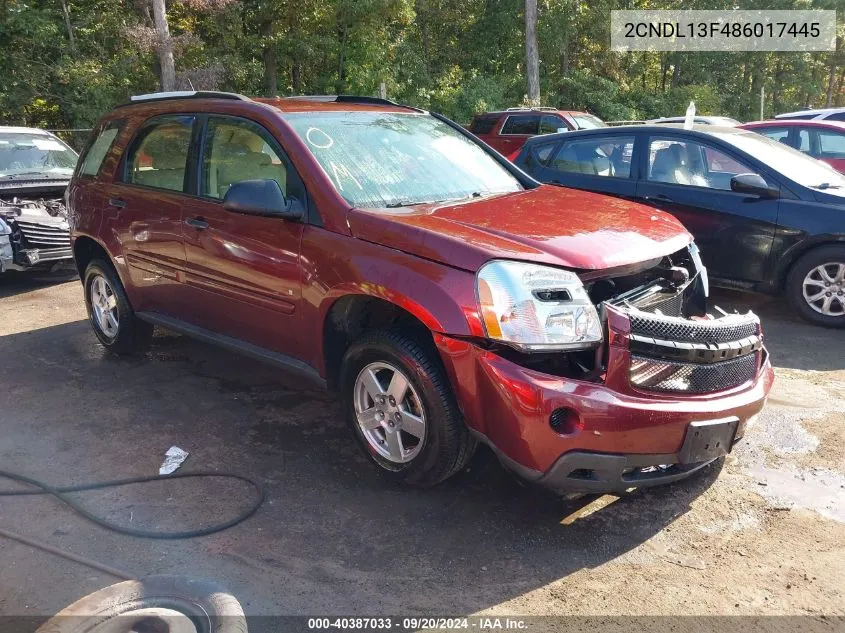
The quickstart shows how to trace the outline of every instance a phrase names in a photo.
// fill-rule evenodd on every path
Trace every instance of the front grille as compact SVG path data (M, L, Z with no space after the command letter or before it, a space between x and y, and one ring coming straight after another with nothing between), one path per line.
M70 236L69 229L55 225L24 221L17 220L16 223L20 230L23 237L25 247L32 248L70 248Z
M637 388L660 392L698 394L714 392L734 388L754 379L759 365L759 352L726 361L709 364L679 363L632 355L630 374L631 383Z
M759 322L755 319L744 319L738 322L732 322L728 319L716 319L704 321L681 320L640 313L629 313L632 334L645 336L660 340L718 344L742 340L757 335L759 330Z

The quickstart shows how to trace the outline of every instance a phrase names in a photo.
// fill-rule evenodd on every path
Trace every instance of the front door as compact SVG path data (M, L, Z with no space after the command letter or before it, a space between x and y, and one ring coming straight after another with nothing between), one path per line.
M648 164L643 178L637 184L637 198L675 215L694 236L704 262L712 276L736 281L757 282L767 278L771 248L776 233L779 201L733 192L730 186L731 177L741 173L753 173L757 171L737 157L707 143L668 136L650 136L647 156Z
M182 228L187 258L186 284L194 300L191 321L203 328L296 358L303 358L310 343L298 337L301 295L299 250L304 224L273 217L240 214L225 210L222 202L228 188L235 182L254 179L272 179L277 181L286 196L294 195L306 204L304 186L278 143L264 128L251 121L236 117L210 116L204 124L201 156L199 162L199 195L186 205Z

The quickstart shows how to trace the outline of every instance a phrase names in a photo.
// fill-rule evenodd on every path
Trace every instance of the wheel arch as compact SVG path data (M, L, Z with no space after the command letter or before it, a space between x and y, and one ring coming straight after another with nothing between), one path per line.
M774 277L774 289L777 293L785 291L787 279L790 271L797 262L803 257L818 248L829 246L845 246L845 235L829 234L828 235L816 236L810 239L805 240L795 245L785 252L779 259Z
M329 389L333 391L338 388L341 362L346 351L352 343L369 330L397 327L412 334L419 341L434 348L432 334L440 329L440 324L434 316L415 302L399 302L360 292L342 294L327 301L323 311L322 326L322 359L326 381Z

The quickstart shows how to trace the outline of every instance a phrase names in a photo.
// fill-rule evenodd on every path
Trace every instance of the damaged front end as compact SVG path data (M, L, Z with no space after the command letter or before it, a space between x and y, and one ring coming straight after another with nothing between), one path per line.
M705 268L701 265L695 246L691 245L641 272L617 278L595 280L591 292L606 292L608 283L623 290L612 294L601 302L608 344L603 351L602 363L608 387L622 391L681 396L706 394L736 389L754 380L766 359L759 318L753 313L729 313L716 306L708 310L707 301L709 291Z
M693 244L670 255L612 271L587 271L579 275L589 299L597 308L604 333L603 343L594 348L552 353L519 351L505 345L493 345L493 351L507 359L529 369L551 375L591 382L603 383L618 392L633 395L691 396L731 390L755 379L766 358L759 318L750 311L744 314L728 313L717 307L708 308L709 282L696 248Z
M64 187L59 189L39 191L34 195L18 196L4 191L0 197L0 271L38 269L49 270L71 263L72 253L66 207L61 197L64 191Z

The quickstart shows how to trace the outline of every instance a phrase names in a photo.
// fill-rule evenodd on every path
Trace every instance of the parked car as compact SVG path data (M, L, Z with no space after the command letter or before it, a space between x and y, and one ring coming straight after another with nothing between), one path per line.
M533 136L572 130L606 127L605 123L594 115L584 112L556 110L552 108L511 108L505 111L489 112L475 116L469 127L470 131L502 154L507 156L519 150L527 139Z
M810 120L845 121L845 108L839 107L840 108L810 109L784 113L774 116L778 120L787 119Z
M753 131L785 144L830 165L839 171L845 173L845 122L822 120L770 120L744 124L739 127Z
M676 126L635 126L552 135L530 140L514 162L538 180L644 202L676 216L693 233L711 278L722 285L774 294L785 293L797 313L812 323L833 327L845 326L845 177L828 166L774 140L742 129L700 125L689 131Z
M694 118L694 124L707 125L727 126L728 127L740 125L742 123L734 118L719 116L706 116L696 115ZM682 124L686 121L684 116L678 116L674 117L666 117L654 119L646 121L647 124L671 124L678 123Z
M43 130L29 128L0 126L0 274L9 270L47 270L71 262L70 234L63 196L77 161L77 154L57 137Z
M540 184L461 128L443 117L375 98L349 97L254 99L222 93L141 96L104 117L74 176L69 193L74 253L94 334L106 349L125 354L146 348L154 323L294 370L339 393L347 419L366 455L383 473L407 483L431 486L464 467L478 440L490 445L504 464L529 479L558 490L616 490L680 480L726 453L763 405L773 378L758 319L753 313L707 316L707 277L689 233L674 218L639 204Z

